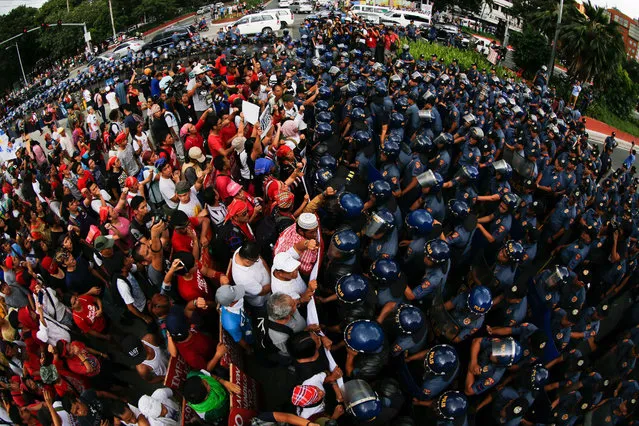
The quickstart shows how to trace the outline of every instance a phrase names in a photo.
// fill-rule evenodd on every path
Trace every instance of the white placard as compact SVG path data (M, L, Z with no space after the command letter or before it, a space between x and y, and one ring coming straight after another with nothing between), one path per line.
M244 120L254 126L258 121L260 113L260 109L259 106L247 101L242 101L242 111L244 115Z

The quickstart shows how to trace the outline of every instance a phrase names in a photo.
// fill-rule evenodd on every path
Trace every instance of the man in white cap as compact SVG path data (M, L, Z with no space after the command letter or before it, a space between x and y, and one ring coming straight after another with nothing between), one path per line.
M198 63L193 69L194 78L190 80L187 85L187 94L192 98L194 110L198 119L201 117L204 112L209 108L210 100L210 89L212 86L212 82L205 73L207 69Z
M299 253L292 254L288 251L276 254L273 261L271 280L271 291L274 293L283 293L288 295L299 304L308 302L314 293L317 287L317 280L310 281L308 287L300 275L299 270L301 264L299 260Z
M217 289L215 297L217 302L220 306L220 318L223 329L229 333L235 342L239 344L248 352L252 353L252 344L254 340L251 321L244 309L244 298L245 290L243 286L235 285L222 285Z
M150 395L143 395L138 402L138 408L148 421L151 426L177 426L181 424L181 410L179 405L173 399L173 391L169 388L161 388L156 390Z
M320 253L323 252L323 244L317 216L313 213L302 213L298 218L296 223L286 228L279 237L274 248L274 255L285 252L299 259L299 272L305 278L309 278L316 263L321 261Z

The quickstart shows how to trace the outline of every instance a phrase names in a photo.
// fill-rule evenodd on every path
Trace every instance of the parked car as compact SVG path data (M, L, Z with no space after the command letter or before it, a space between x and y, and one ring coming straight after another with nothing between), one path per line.
M360 12L370 12L383 14L388 12L392 10L392 9L388 7L374 6L368 5L356 4L351 7L350 11L357 15L359 11Z
M144 49L145 44L144 41L137 39L131 39L121 43L114 48L112 52L118 58L120 58L127 55L129 47L132 52L136 53Z
M270 9L265 11L268 12L275 13L277 18L279 19L281 24L281 28L291 27L294 23L294 15L291 9L285 8L283 9Z
M183 27L169 27L158 32L153 37L144 47L145 50L149 49L154 50L160 47L168 47L170 44L188 40L192 38L194 34L190 29Z
M203 6L203 7L197 10L196 14L199 15L203 15L210 12L211 9L210 6Z
M295 13L302 13L307 14L312 12L313 8L312 4L308 1L302 0L294 0L290 7L291 11Z
M410 24L412 20L416 26L429 26L431 23L431 15L418 12L399 10L392 10L382 15L380 23L389 24L396 24L404 27Z
M450 36L450 35L457 36L461 36L461 47L468 47L470 40L468 36L460 31L458 27L454 25L447 24L436 26L437 36L437 40L443 42L447 42Z
M236 25L241 35L256 34L271 31L277 31L281 29L281 21L278 19L276 14L271 11L267 11L244 16L233 23L232 25Z
M279 8L286 8L290 7L291 2L289 1L291 0L279 0Z
M379 24L381 23L384 16L383 14L372 12L367 12L361 11L356 13L356 15L365 21L372 24Z

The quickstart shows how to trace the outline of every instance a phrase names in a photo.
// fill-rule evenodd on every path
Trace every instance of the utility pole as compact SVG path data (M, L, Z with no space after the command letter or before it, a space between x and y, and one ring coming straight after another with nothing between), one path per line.
M554 72L554 64L556 51L556 47L558 40L562 19L563 9L563 0L560 0L558 16L556 28L551 53L550 62L548 68L549 72L547 85L549 85Z
M113 12L112 7L112 1L110 0L108 1L110 16L112 28L113 38L114 43L116 40L116 32L115 28Z
M29 85L28 84L25 73L23 65L21 60L21 56L19 50L19 48L17 42L14 45L17 51L17 53L22 74L25 86L25 87ZM7 50L13 46L9 46L4 49Z
M67 10L68 14L70 11L70 9L69 0L66 0Z

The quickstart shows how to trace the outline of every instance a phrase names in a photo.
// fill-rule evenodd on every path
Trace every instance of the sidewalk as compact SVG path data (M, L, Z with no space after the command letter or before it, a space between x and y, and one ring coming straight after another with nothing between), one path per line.
M630 144L631 142L639 140L639 138L626 133L616 129L609 125L600 121L590 117L586 117L586 127L589 132L596 132L601 133L609 137L613 131L616 132L616 139L620 141L624 141Z

